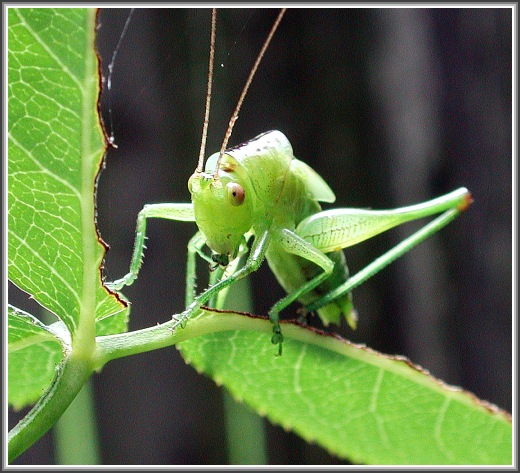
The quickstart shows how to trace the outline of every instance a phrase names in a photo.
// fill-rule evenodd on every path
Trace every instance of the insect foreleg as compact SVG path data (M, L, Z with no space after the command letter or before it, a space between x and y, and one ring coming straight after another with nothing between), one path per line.
M186 275L186 293L185 304L187 308L194 300L195 296L196 278L196 254L208 263L211 273L210 284L215 284L219 281L221 277L226 277L236 272L240 257L244 255L247 251L246 243L240 247L237 257L227 266L225 271L220 271L220 267L212 260L212 258L203 252L203 248L206 243L204 235L199 231L191 238L188 244L187 272ZM221 306L217 303L215 307L220 308ZM219 293L219 299L222 300L221 293Z
M186 286L185 305L188 306L194 301L196 284L196 255L198 254L209 263L211 263L211 259L203 253L202 248L205 244L205 240L201 232L199 231L192 237L188 243L187 269L186 272Z
M328 304L342 295L348 292L368 279L388 265L436 232L457 217L462 212L458 207L445 212L435 219L379 257L335 289L307 306L307 310L312 311L316 310Z
M176 322L175 327L184 324L197 310L220 292L238 280L257 270L265 257L265 254L270 241L270 236L268 230L262 230L255 238L249 255L243 267L232 273L229 277L225 277L207 289L197 296L184 312L175 317Z
M248 252L248 248L247 243L249 239L252 235L248 234L245 237L245 242L240 246L239 251L236 258L228 264L221 278L227 278L237 272L241 263L244 264L243 257ZM222 309L224 306L230 286L228 286L221 290L216 297L215 297L210 301L210 305L219 309ZM218 282L219 279L216 273L214 283ZM212 302L214 299L214 303Z
M170 220L195 222L193 207L192 203L162 203L156 204L145 205L138 215L136 229L135 243L129 272L122 278L113 282L105 282L105 286L113 290L119 290L126 286L131 285L137 278L138 273L141 266L145 247L147 218L153 218L170 219Z

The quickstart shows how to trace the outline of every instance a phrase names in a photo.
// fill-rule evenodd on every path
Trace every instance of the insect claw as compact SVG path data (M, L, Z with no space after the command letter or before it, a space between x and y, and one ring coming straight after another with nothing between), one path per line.
M280 326L277 322L273 327L273 334L271 340L271 341L274 345L278 344L278 352L277 356L281 356L282 352L282 345L284 338L281 332L281 330Z
M296 313L301 317L306 317L310 312L304 305L296 310Z
M186 314L182 313L178 316L174 315L173 314L172 319L177 323L172 327L169 329L173 332L179 325L183 330L186 326L187 319Z
M308 323L308 318L309 312L303 309L299 309L295 312L297 312L297 319L296 317L297 322L303 325L307 325Z

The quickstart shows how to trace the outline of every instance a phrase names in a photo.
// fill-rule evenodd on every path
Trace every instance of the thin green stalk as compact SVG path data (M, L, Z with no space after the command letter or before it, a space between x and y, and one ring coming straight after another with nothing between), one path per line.
M96 465L100 464L99 442L95 416L92 382L90 378L67 409L53 427L56 463L63 465ZM41 320L49 326L55 319L46 309L41 308Z
M250 410L243 404L237 402L227 390L223 390L223 396L226 434L228 457L228 464L235 465L264 465L268 464L268 457L266 445L266 435L264 421L258 414Z
M92 381L93 380L89 379L68 408L60 418L54 428L56 463L63 465L98 465L101 463L99 442L94 405Z
M264 421L260 416L243 405L234 400L228 392L224 389L223 400L228 456L228 463L235 465L263 465L268 464L268 457L266 443L266 437ZM232 301L228 306L241 311L252 312L253 307L249 279L241 279L230 287L227 297Z
M146 352L173 345L185 340L207 334L229 330L247 330L262 331L266 333L271 333L271 325L267 319L263 320L256 318L234 314L213 312L201 309L200 313L196 315L186 323L184 327L176 326L177 322L173 319L162 324L139 330L120 334L97 337L97 345L94 365L94 369L99 369L107 362L114 359Z

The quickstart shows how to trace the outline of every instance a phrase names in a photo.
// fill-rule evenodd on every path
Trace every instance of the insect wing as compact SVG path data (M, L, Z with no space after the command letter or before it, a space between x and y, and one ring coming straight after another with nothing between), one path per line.
M333 203L336 199L333 192L325 181L317 172L304 162L294 158L291 164L291 170L295 176L296 176L304 183L308 198L322 202Z

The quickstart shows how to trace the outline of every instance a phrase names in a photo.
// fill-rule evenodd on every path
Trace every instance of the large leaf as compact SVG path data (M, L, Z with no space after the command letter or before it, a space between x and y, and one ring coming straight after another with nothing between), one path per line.
M8 163L8 236L9 278L66 324L72 334L76 331L81 314L98 310L97 319L117 315L117 323L110 321L110 332L125 330L125 316L120 302L102 287L99 268L105 251L98 238L95 225L95 182L104 151L104 141L96 111L99 83L94 45L94 11L85 9L13 9L9 9L8 78L9 87L8 118L9 158ZM105 332L101 324L98 331Z
M473 395L458 388L447 386L404 358L386 356L360 345L291 324L282 325L285 337L283 356L274 356L275 350L268 335L250 330L261 330L265 320L255 319L244 321L244 314L220 314L213 317L228 317L233 320L220 320L219 325L228 327L233 324L242 330L219 332L184 341L180 345L184 357L194 367L228 388L233 395L284 428L293 430L309 441L315 441L334 454L357 463L382 464L512 464L512 426L509 416L495 407L479 400Z
M95 182L102 163L105 145L96 109L99 90L99 79L94 45L95 23L95 9L26 9L8 9L8 271L9 279L57 317L67 328L73 341L79 327L100 334L118 333L126 330L127 310L124 304L102 286L100 268L105 249L97 234L95 219ZM39 337L26 337L28 319L9 313L9 341L25 337L23 348L24 357L38 357L38 363L19 365L22 344L12 345L9 362L20 367L19 379L47 379L40 387L48 383L49 369L42 373L41 366L53 367L58 358L56 349L48 350L49 343L60 346ZM19 407L33 397L29 392L13 401ZM10 376L10 388L16 385L15 376ZM37 326L45 334L45 326Z

